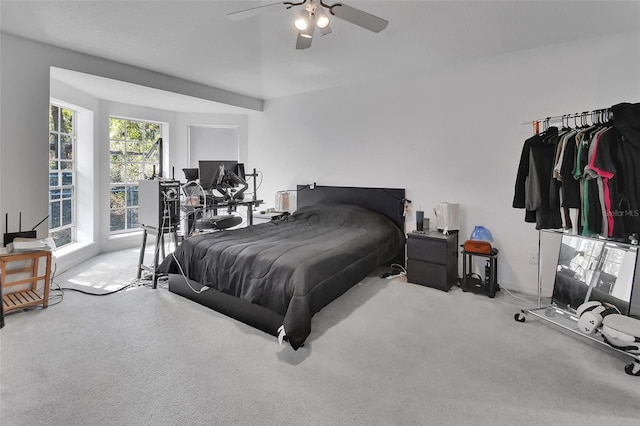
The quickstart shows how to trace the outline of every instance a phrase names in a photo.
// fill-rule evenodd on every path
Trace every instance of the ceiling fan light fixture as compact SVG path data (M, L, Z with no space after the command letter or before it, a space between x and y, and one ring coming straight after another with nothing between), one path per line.
M323 29L329 26L330 22L329 18L328 17L324 11L322 7L318 7L315 12L316 21L316 25L319 29Z
M329 5L323 0L289 0L276 3L259 6L227 14L228 19L237 20L256 17L264 13L283 8L287 10L300 6L302 10L296 17L294 24L297 30L296 49L307 49L311 47L314 30L318 27L318 32L323 36L332 32L331 23L334 17L373 32L378 33L386 28L389 21L356 8L340 2Z
M300 31L304 31L308 29L311 25L310 24L309 15L307 11L303 10L299 17L295 20L294 24L296 28Z
M306 38L312 38L313 36L314 29L314 25L308 25L304 30L300 30L300 36Z
M329 34L333 31L332 30L330 26L327 26L323 28L318 29L322 37L323 36Z

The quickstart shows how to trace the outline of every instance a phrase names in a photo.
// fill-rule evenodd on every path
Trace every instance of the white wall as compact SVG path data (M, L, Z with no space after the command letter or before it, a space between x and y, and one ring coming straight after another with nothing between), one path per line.
M521 123L544 117L607 107L619 102L640 102L640 35L635 33L559 45L459 64L438 72L427 73L415 72L382 81L265 102L264 114L251 119L249 156L266 176L260 196L270 201L277 190L294 189L296 184L315 182L320 185L405 187L414 209L422 208L428 214L438 201L460 202L462 211L461 242L467 239L475 225L483 225L493 232L495 246L501 250L499 261L499 281L505 287L534 294L537 289L537 266L529 262L529 254L538 252L538 234L534 225L523 223L524 211L511 208L517 168L524 139L532 135L532 127ZM414 215L408 216L407 231L415 229Z
M195 126L211 127L222 126L230 126L238 129L238 145L239 151L238 158L240 162L248 163L248 140L249 118L249 114L220 114L198 113L188 113L182 112L177 114L177 133L175 141L175 150L171 156L172 162L175 166L176 172L176 176L182 179L182 168L190 167L189 162L188 150L189 126ZM181 171L179 176L177 171Z
M229 126L213 126L191 125L189 129L188 148L189 166L193 168L199 167L199 161L206 159L228 160L237 161L239 156L238 128Z
M4 233L5 225L5 212L9 214L9 231L17 229L18 212L22 211L22 221L24 226L32 227L48 214L48 147L45 142L48 138L49 70L48 66L35 66L29 61L25 61L25 56L20 43L11 43L11 37L4 34L0 34L0 101L1 108L0 123L0 211L2 215L0 222ZM48 233L46 221L38 229L38 237L44 237Z

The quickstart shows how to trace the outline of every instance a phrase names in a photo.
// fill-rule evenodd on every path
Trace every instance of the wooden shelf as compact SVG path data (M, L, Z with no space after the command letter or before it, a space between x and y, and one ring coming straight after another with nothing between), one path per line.
M45 299L43 294L30 290L25 290L12 293L5 295L2 299L4 312L8 312L13 310L20 309L30 306L42 305L46 307L47 305L47 300Z
M48 301L50 284L51 262L51 252L47 251L33 251L29 252L13 253L0 255L0 278L3 312L8 312L32 306L42 305L45 309L48 305ZM30 288L7 292L11 287L22 286L26 286ZM28 275L27 278L18 277L17 279L9 280L8 277L17 274ZM21 262L20 266L11 269L9 265L16 262ZM41 259L45 260L44 268L40 267ZM43 282L43 289L38 289L38 283ZM40 273L40 269L44 269L44 273Z

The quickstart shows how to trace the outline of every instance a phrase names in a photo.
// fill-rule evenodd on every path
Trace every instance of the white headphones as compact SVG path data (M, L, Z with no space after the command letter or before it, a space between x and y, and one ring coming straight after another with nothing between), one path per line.
M611 314L620 314L620 311L614 306L604 306L600 301L590 301L584 303L578 307L576 314L579 318L578 323L578 327L581 332L591 336L602 324L604 317Z

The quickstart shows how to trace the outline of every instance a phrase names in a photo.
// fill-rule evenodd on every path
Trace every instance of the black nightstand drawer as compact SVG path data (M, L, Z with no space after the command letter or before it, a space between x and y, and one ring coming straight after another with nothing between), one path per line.
M447 273L447 265L431 263L412 259L408 259L407 270L407 278L408 282L427 286L446 291L450 289L453 283Z
M445 264L447 261L447 240L441 241L432 239L412 238L408 238L407 243L407 249L408 257L419 260L427 261L435 263Z

